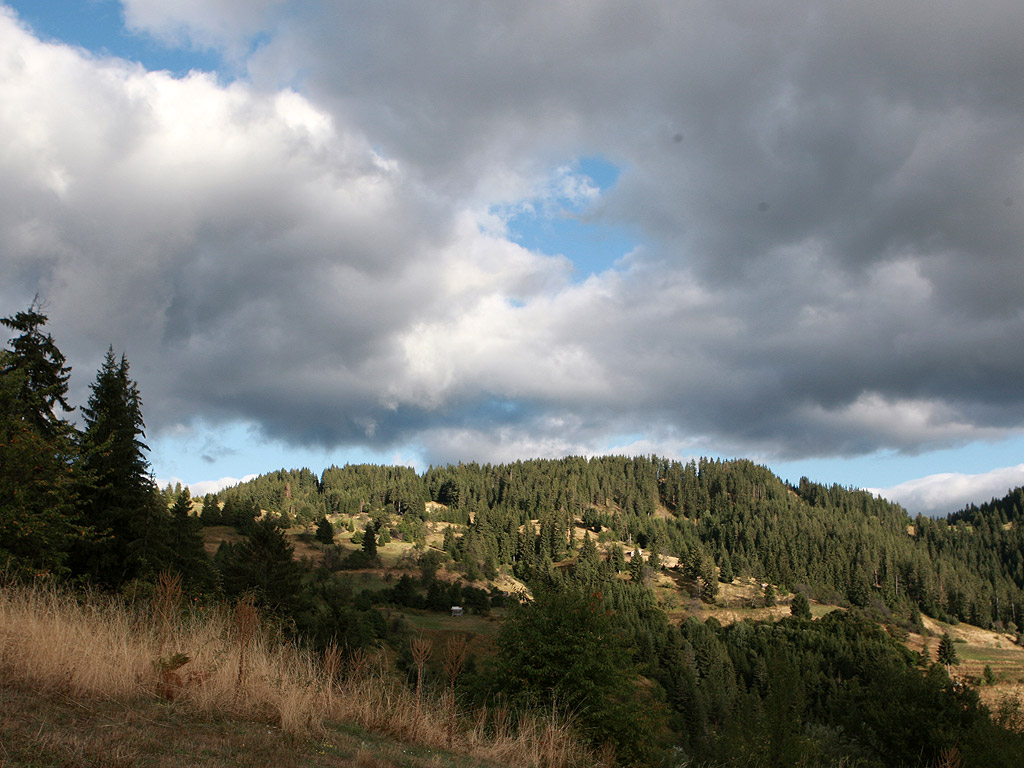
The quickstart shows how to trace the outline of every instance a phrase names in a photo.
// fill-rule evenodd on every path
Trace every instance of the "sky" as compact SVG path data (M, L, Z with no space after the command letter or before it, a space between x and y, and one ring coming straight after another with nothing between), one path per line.
M612 453L751 458L784 477L870 489L917 512L942 515L1024 484L1024 105L1024 5L1014 0L861 0L636 0L524 0L517 2L390 0L0 0L0 315L12 315L40 296L55 340L73 367L71 401L82 405L108 346L126 355L142 394L152 470L160 483L181 481L200 493L275 469L364 462L428 465Z

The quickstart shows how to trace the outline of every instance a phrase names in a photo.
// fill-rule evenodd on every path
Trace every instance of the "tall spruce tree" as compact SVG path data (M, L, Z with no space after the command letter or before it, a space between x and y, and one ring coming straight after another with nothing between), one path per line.
M71 412L66 399L70 370L51 335L42 331L47 319L36 301L27 310L0 320L0 324L19 334L10 339L10 347L0 350L0 568L16 574L66 573L69 553L75 541L82 539L88 532L79 519L75 508L72 463L75 457L75 432L71 425L58 411Z
M186 486L179 493L171 510L170 531L171 567L180 573L185 584L192 592L207 593L214 588L217 582L217 573L204 548L203 527L200 518L192 514L192 498L189 490Z
M948 633L944 633L938 644L937 661L946 667L947 673L951 666L955 666L959 664L960 660L953 640Z
M5 376L12 375L13 399L9 405L12 414L36 427L46 436L53 437L66 429L68 422L55 412L58 407L66 413L73 410L66 400L71 369L49 333L44 335L42 329L48 319L36 299L27 311L17 313L13 316L0 319L0 324L20 334L9 340L10 349L5 352L0 372Z
M129 376L129 365L124 355L118 360L110 348L97 375L87 406L82 409L85 426L81 441L81 493L84 516L102 538L83 549L81 567L91 577L110 586L117 586L133 578L148 578L170 564L173 556L169 546L169 515L153 480L144 453L148 448L142 441L144 430L141 399L137 385Z
M365 527L361 547L367 558L377 558L377 553L376 530L373 523L369 522Z
M248 538L218 554L219 566L225 593L232 598L239 598L252 591L259 606L281 617L296 617L306 599L301 590L302 568L294 559L294 548L287 540L283 532L272 519L265 518L251 525Z
M315 536L316 540L325 546L333 544L335 532L333 526L325 514L319 520Z
M652 731L658 726L652 705L637 682L627 636L614 622L614 612L595 595L591 595L571 585L563 587L540 579L533 584L534 600L515 607L502 625L497 638L498 652L490 663L490 673L495 691L500 691L505 703L572 712L581 731L595 743L612 742L620 758L631 764L651 764Z
M791 615L799 619L805 619L810 620L812 617L809 600L804 592L796 592L791 603Z
M206 494L203 499L203 504L201 512L201 525L208 526L219 525L223 523L221 510L216 494Z

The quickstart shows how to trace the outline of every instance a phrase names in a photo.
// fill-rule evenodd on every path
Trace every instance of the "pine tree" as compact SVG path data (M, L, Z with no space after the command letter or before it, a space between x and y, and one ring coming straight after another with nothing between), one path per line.
M454 528L453 526L446 527L443 540L442 549L450 555L454 557L456 550L456 538Z
M638 548L633 553L630 563L630 569L631 579L635 582L639 584L643 582L644 571L645 565L643 560L642 551Z
M189 489L185 487L178 495L171 510L170 529L171 567L180 573L186 586L194 592L208 592L216 585L216 573L205 551L202 524L199 518L191 514L192 500Z
M955 666L959 664L959 657L953 640L948 633L944 633L940 640L938 648L937 661L946 667L948 673L950 666Z
M731 558L727 550L723 547L720 551L719 556L719 579L722 583L731 584L735 577Z
M616 573L620 573L625 570L626 566L624 552L620 544L614 544L609 551L609 561Z
M802 592L797 592L794 596L791 605L791 614L795 617L801 619L812 619L809 601L806 595Z
M325 515L319 520L315 536L316 540L326 546L332 544L334 540L334 530L333 526Z
M628 764L651 764L645 751L650 748L653 710L637 683L627 638L613 623L613 613L596 597L571 588L560 589L554 585L536 584L534 599L515 608L501 626L497 640L498 651L491 663L498 690L514 704L524 706L533 705L548 709L561 707L576 714L578 727L597 744L611 740Z
M201 512L201 521L202 525L207 526L220 525L223 521L220 506L216 494L207 494L203 499L203 504Z
M42 329L48 318L41 312L37 299L27 311L17 313L13 316L0 319L1 324L21 334L10 339L10 350L6 350L0 370L5 377L12 376L9 385L13 387L13 396L9 402L10 412L37 429L47 437L56 437L66 430L67 422L55 413L58 407L66 413L73 410L66 400L71 370L50 334L43 335Z
M137 385L128 375L129 367L126 357L116 358L111 347L93 385L88 404L82 410L85 426L81 441L81 485L82 507L86 521L95 527L102 540L84 549L82 566L87 573L103 583L117 585L133 578L151 576L167 566L170 560L168 523L169 518L151 475L144 453L148 448L142 441L144 430L141 399Z
M857 567L851 574L847 590L847 595L851 603L859 607L863 607L867 606L870 600L871 590L869 578L863 568Z
M302 568L294 559L294 549L287 541L281 529L270 518L254 522L246 540L227 549L218 559L223 579L224 590L229 597L238 598L251 591L262 608L281 616L296 616L303 605L301 584Z
M700 587L700 594L702 601L710 604L714 603L718 593L719 587L719 581L715 567L714 562L710 556L704 556L701 560L699 581Z
M648 561L648 565L652 571L656 574L661 570L662 565L660 556L656 549L652 549Z
M362 550L368 558L377 558L377 546L375 529L372 522L366 524L361 544Z
M73 546L92 534L82 522L75 506L73 462L76 457L75 430L57 411L71 411L66 399L70 370L51 336L42 332L46 319L35 301L28 310L0 320L3 325L20 334L10 340L11 347L0 350L0 567L15 573L30 574L44 572L62 574L67 571L68 556Z

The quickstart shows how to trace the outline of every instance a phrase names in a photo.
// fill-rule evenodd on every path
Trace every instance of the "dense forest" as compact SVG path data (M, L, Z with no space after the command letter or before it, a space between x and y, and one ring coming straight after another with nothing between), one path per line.
M330 467L319 478L307 469L273 472L220 493L229 509L270 510L312 522L326 515L370 512L400 520L401 534L415 541L422 521L432 518L465 525L465 532L446 549L473 574L507 567L527 579L533 569L573 555L572 529L578 520L598 537L623 541L649 555L678 557L681 567L698 577L712 573L750 576L827 601L872 606L910 617L915 609L942 620L964 621L987 628L1017 630L1024 607L1024 531L1020 524L1024 489L1013 491L1006 498L952 514L944 520L909 516L900 506L863 491L814 483L803 477L795 488L751 461L704 459L682 463L656 457L612 457L524 461L502 465L465 464L433 468L420 475L410 468L371 466ZM426 502L444 505L428 515Z
M1024 754L1019 712L1011 701L994 713L982 705L974 688L949 675L955 649L940 643L939 658L909 650L903 639L922 627L922 616L1020 635L1024 605L1023 489L941 519L910 518L901 507L859 490L801 480L795 487L748 460L701 459L684 463L657 457L571 457L496 465L462 464L425 470L368 465L277 471L194 501L186 488L156 488L145 455L142 399L124 356L106 353L76 427L68 418L69 367L45 327L46 317L35 305L1 321L14 335L0 354L0 570L7 581L47 578L76 588L145 595L164 572L178 572L192 605L249 599L294 642L353 655L377 647L417 686L439 672L416 662L414 638L400 610L447 610L456 603L474 612L500 614L500 627L491 645L469 660L458 678L459 705L481 711L561 708L594 745L610 744L623 764L906 765L1018 766ZM713 606L722 586L744 579L764 586L759 599L769 605L778 594L793 594L791 615L778 620L743 620L724 626L715 619L669 617L651 588L653 577L669 572L694 599ZM396 541L408 545L406 561L389 571L386 586L370 589L349 574L382 568L377 549ZM319 547L315 560L295 557L296 536ZM203 545L213 529L231 531L211 557ZM841 608L812 620L808 600ZM524 587L519 593L497 588L501 578Z

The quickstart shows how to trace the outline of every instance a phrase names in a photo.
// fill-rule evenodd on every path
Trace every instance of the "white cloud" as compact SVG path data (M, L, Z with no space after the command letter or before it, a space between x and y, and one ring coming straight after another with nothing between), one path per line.
M157 486L164 489L168 485L174 487L178 484L188 488L194 499L211 493L215 493L221 490L256 478L255 473L240 478L224 477L214 480L185 483L181 478L173 477L166 479L156 479Z
M1009 31L1024 23L1024 6L986 2L966 13L955 2L892 8L790 1L759 10L718 2L559 2L480 5L472 15L459 4L125 0L127 23L168 40L216 46L242 61L248 78L226 85L210 74L176 78L40 41L0 16L0 289L5 305L45 296L55 334L72 359L80 392L109 342L126 351L142 387L151 431L200 420L258 422L266 435L300 445L420 446L427 460L491 442L511 450L598 450L626 433L640 445L703 437L713 451L781 458L921 450L1004 435L1024 427L1019 347L1023 334L1024 266L1021 261L1024 143L1024 56ZM642 245L613 269L575 285L570 262L509 243L503 216L576 207L635 233ZM577 170L579 157L608 157L623 173L603 195Z
M814 414L808 416L808 422L818 421L837 434L842 434L853 444L881 440L886 444L910 451L917 445L956 445L979 439L997 440L1007 437L1009 430L996 427L983 427L960 419L955 409L939 399L889 398L877 392L865 392L852 402L830 411L818 405L813 406Z
M901 504L912 514L919 513L932 516L943 516L964 508L970 504L980 504L994 498L1002 498L1010 490L1024 485L1024 463L1013 466L1000 468L977 474L947 473L935 474L909 481L885 489L868 489L874 493Z

